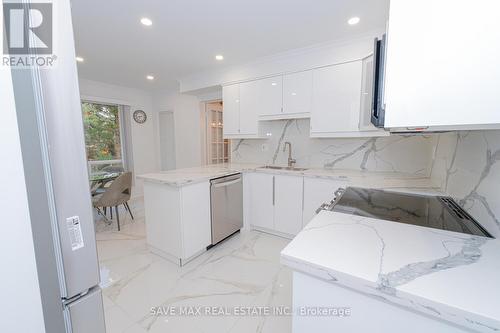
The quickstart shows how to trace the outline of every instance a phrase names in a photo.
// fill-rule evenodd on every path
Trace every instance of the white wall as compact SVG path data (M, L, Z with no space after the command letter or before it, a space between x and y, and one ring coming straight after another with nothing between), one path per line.
M128 150L132 152L133 166L133 171L135 175L159 171L159 163L157 130L158 114L153 110L152 99L152 94L148 92L136 89L103 83L84 79L79 79L81 98L99 102L103 102L114 103L124 105L129 105L131 109L130 115L131 133L131 139L128 143L130 146ZM132 112L140 108L146 112L148 119L144 124L138 124L132 118ZM141 196L143 192L142 184L141 180L136 179L134 185L133 196Z
M153 107L156 112L168 111L172 111L174 115L175 133L176 168L182 168L198 166L202 164L201 138L202 128L200 109L200 102L197 97L180 93L177 91L156 92L153 97Z
M364 36L353 40L333 42L289 51L259 59L247 64L226 68L198 73L179 79L181 92L193 92L197 94L205 94L209 87L218 86L222 84L291 72L304 70L327 65L344 62L365 57L373 52L373 41L375 37L380 35L381 31L375 31Z
M0 210L2 214L2 231L0 235L0 253L2 253L2 274L0 278L0 311L2 315L0 322L0 332L45 332L44 322L34 249L26 188L16 113L10 71L4 68L0 70L0 85L1 89L0 108L2 112L2 123L0 133L0 158L3 162L0 166L0 182L4 190L0 192Z

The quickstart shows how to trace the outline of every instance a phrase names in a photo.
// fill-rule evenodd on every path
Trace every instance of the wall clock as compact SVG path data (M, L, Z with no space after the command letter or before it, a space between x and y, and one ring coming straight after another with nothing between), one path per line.
M142 110L135 110L133 114L133 118L137 123L142 124L146 122L147 118L147 117L146 113Z

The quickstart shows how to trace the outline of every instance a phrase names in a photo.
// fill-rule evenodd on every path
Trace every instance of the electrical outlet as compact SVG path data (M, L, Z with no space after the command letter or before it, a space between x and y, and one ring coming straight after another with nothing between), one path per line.
M269 145L267 144L262 144L261 149L264 153L265 152L269 150Z

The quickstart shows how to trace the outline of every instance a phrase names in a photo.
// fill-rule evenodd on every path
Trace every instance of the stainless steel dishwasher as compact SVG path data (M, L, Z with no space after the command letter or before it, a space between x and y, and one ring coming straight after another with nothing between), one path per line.
M230 236L240 230L243 226L243 197L242 174L235 174L211 180L211 185L210 189L211 197L211 217L212 239L212 246Z

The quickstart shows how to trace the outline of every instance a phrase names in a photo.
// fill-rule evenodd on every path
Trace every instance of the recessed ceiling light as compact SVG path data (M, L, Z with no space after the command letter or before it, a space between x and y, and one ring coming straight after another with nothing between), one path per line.
M358 17L353 17L349 19L348 22L349 25L355 25L359 23L360 22L360 18Z
M141 18L140 22L144 25L147 26L151 26L152 24L152 20L148 18L144 17L145 18Z
M145 77L149 80L154 80L154 76L152 75L148 75Z
M223 55L216 55L215 58L216 60L221 61L224 59Z
M277 84L278 83L274 82L270 84L273 86L276 86Z
M79 56L78 56L75 58L77 62L84 62L84 58Z

